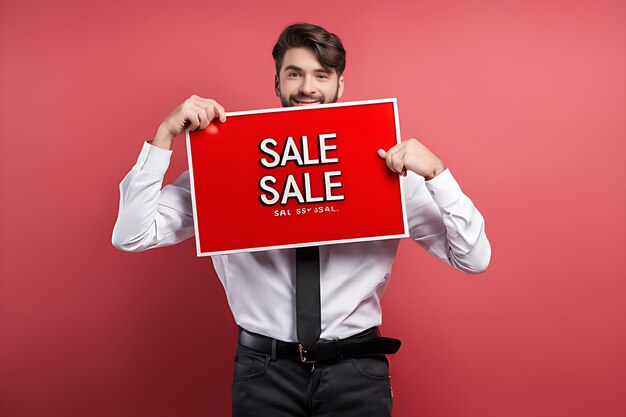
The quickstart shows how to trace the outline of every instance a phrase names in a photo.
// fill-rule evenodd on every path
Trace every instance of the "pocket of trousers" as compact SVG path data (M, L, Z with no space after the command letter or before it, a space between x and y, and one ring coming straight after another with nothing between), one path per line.
M234 362L234 372L233 379L238 381L243 380L247 380L256 378L262 375L265 371L268 365L269 355L263 354L237 353Z
M376 355L374 356L360 356L351 358L352 363L357 371L364 376L371 379L382 380L390 380L389 369L389 364L385 355Z

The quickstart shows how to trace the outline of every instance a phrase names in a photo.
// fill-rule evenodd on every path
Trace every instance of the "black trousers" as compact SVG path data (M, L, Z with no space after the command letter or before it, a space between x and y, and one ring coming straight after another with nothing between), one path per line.
M379 355L345 358L330 362L304 363L296 359L276 357L256 351L238 344L235 357L232 390L232 417L304 417L308 416L327 417L390 417L392 409L392 395L388 361L385 355ZM353 336L349 339L361 339L379 336L377 328L373 328Z

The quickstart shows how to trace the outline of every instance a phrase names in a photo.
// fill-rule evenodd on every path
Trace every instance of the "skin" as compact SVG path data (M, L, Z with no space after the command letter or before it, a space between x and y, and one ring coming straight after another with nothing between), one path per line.
M279 74L275 76L274 82L275 92L284 107L330 103L336 102L343 95L344 85L344 77L338 75L335 69L325 70L319 62L314 52L306 48L291 48L286 51Z
M279 74L275 75L274 83L275 93L280 99L283 107L332 103L340 99L344 90L344 75L338 75L334 69L325 70L319 62L314 52L307 48L291 48L286 51ZM214 100L192 95L168 115L158 128L155 138L148 143L161 148L171 150L175 136L186 130L191 131L206 128L213 119L218 118L221 123L226 123L225 109ZM446 164L415 138L411 138L400 143L387 150L378 149L378 155L392 172L405 175L409 169L429 181L446 169Z

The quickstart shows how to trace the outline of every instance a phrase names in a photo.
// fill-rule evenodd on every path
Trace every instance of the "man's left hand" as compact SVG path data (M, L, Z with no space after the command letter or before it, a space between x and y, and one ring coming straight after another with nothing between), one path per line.
M410 170L422 176L428 181L446 169L444 162L435 155L421 143L415 139L411 138L398 144L386 151L382 149L378 149L378 156L385 160L388 167L391 171L402 175L406 175L406 171Z

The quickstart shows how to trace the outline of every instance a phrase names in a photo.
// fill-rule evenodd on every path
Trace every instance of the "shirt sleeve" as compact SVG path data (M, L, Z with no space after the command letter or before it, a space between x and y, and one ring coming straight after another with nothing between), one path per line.
M120 196L118 216L112 234L112 242L115 247L123 251L136 252L177 243L194 235L194 228L189 176L189 171L183 172L174 183L162 187L163 178L169 166L172 151L163 149L145 142L136 163L120 183Z
M470 273L481 273L488 267L491 256L491 247L485 232L485 223L482 215L472 202L462 191L459 185L448 168L429 181L425 181L423 177L410 171L403 177L406 196L406 203L407 215L410 237L418 243L422 248L459 271Z

